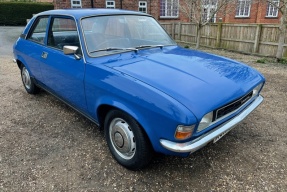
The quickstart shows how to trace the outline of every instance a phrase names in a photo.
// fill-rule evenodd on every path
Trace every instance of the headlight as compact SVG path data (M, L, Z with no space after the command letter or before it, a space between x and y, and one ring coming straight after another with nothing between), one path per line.
M210 125L211 125L213 118L213 112L210 112L204 116L200 122L198 126L197 132L199 132L206 128Z
M258 94L261 89L263 85L263 83L260 83L260 84L256 86L253 90L253 96L258 95Z
M177 126L177 128L175 134L175 138L179 140L182 140L190 138L193 132L195 126L194 125L188 126L181 125Z

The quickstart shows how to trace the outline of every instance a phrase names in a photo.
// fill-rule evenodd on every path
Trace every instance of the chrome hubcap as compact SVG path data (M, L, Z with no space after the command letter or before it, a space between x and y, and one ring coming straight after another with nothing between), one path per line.
M28 70L24 67L23 66L22 73L22 78L24 86L28 89L32 88L31 87L31 80Z
M118 118L116 118L112 120L112 121L109 128L109 134L113 148L114 148L118 155L125 159L131 159L134 155L136 151L136 144L134 135L128 123L123 120L124 119Z

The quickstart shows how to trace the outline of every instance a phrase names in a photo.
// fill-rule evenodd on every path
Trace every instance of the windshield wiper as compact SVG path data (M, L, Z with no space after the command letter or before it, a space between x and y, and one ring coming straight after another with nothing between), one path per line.
M108 48L100 49L89 52L90 53L92 53L104 51L109 51L120 50L124 50L125 51L126 50L133 51L137 52L139 50L136 48L122 48L114 47L110 47Z
M164 45L142 45L135 47L136 49L145 48L153 48L160 47L162 49Z

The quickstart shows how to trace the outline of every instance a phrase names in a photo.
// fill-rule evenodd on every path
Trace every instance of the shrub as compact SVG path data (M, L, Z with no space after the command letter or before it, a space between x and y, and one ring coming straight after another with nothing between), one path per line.
M9 25L13 26L18 25L26 25L26 19L28 19L32 18L32 15L44 11L54 9L54 5L50 3L44 3L24 2L0 2L0 25Z

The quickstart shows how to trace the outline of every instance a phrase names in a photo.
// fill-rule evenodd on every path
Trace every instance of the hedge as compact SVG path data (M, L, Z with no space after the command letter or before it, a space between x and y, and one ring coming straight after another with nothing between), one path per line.
M22 25L22 26L26 25L26 19L28 19L32 18L32 15L43 11L50 10L54 9L54 5L50 3L42 3L22 2L0 2L0 25L11 25L9 26Z

